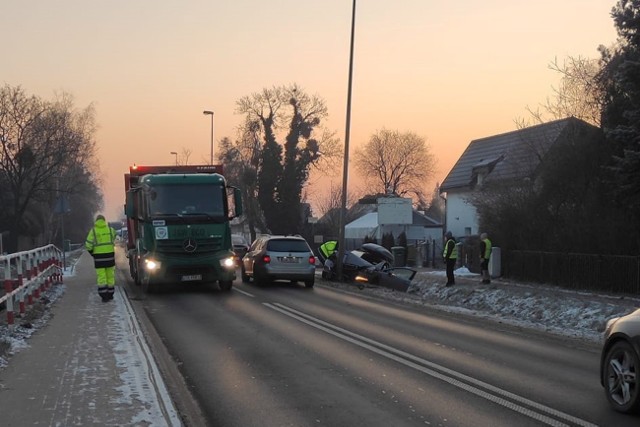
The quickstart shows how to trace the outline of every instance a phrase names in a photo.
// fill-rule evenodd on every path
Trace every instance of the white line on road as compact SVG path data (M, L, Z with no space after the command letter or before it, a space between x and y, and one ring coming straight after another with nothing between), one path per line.
M256 297L252 294L248 292L241 290L234 286L232 289L246 296L253 298L255 298Z
M548 414L583 427L598 427L586 421L515 394L482 381L413 355L334 325L279 303L262 303L266 306L286 315L337 337L434 377L505 407L551 426L564 426L568 425L542 414ZM540 412L518 405L512 401L527 405ZM484 387L484 391L477 387Z

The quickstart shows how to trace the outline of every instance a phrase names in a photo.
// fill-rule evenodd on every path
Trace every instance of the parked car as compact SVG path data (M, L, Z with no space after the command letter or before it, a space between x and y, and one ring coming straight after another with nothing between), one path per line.
M640 308L634 312L627 315L609 320L604 333L604 343L601 355L600 370L600 379L609 402L616 411L627 413L640 413Z
M238 234L231 234L232 241L233 251L234 252L237 265L240 265L241 261L243 257L247 252L249 248L249 245L246 239L242 235Z
M315 280L315 256L307 242L302 236L266 235L257 238L251 245L248 251L242 259L241 268L241 277L243 282L247 283L252 280L257 284L264 284L278 280L287 280L294 283L302 280L307 288L313 288Z

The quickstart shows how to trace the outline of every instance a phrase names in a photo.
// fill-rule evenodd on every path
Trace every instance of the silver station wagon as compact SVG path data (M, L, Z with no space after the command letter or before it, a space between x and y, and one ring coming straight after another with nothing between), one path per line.
M303 282L307 288L313 288L315 280L315 256L307 242L302 236L266 235L257 238L251 245L249 249L242 259L241 268L241 277L243 282L247 283L251 281L259 285L267 284L274 281L285 280L293 283Z

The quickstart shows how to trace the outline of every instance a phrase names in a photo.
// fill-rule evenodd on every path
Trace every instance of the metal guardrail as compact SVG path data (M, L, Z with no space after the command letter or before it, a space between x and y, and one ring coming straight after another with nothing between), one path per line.
M62 283L62 265L63 253L54 245L50 245L26 251L0 256L0 273L3 280L4 295L0 296L0 306L6 304L7 322L10 329L14 328L16 305L20 316L24 314L29 306L31 306L44 290L48 289L53 283Z
M634 256L598 255L588 254L527 251L512 251L503 252L502 268L503 276L508 278L547 284L575 290L603 291L612 293L636 295L640 294L640 256Z

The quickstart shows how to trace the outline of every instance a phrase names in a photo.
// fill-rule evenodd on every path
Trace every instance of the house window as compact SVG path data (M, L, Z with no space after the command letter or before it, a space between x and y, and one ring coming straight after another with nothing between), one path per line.
M470 236L471 234L471 227L465 227L465 236Z

